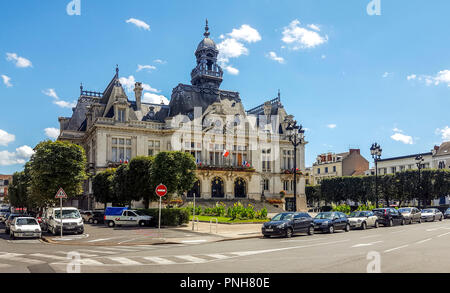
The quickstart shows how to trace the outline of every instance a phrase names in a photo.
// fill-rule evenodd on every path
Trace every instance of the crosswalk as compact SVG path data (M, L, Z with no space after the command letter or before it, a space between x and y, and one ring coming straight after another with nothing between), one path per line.
M83 266L129 266L154 265L198 264L215 261L220 261L242 256L242 252L221 253L190 255L185 254L181 255L157 256L146 255L145 251L160 250L162 246L140 245L142 246L118 247L108 247L82 248L75 251L80 255L79 264ZM55 251L50 253L36 252L27 254L23 253L18 253L0 252L0 269L6 269L12 266L22 265L26 266L46 263L52 265L67 265L73 261L72 257L68 257L68 251ZM130 252L143 252L136 256L123 256L123 253Z

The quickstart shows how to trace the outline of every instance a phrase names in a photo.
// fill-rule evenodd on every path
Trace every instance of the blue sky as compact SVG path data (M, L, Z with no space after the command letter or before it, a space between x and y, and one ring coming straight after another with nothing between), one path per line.
M68 15L65 9L70 0L27 1L17 0L0 2L0 104L0 174L21 170L33 147L39 142L55 134L54 128L59 128L58 116L71 116L71 104L78 98L80 81L87 90L103 91L114 74L115 64L120 65L120 76L131 82L133 78L146 84L149 99L169 98L173 87L180 83L189 83L191 71L195 64L194 52L203 35L205 18L209 19L211 36L223 51L221 58L225 73L221 88L240 92L244 105L248 109L275 97L279 88L284 106L307 130L306 164L310 166L320 152L345 152L350 146L359 148L368 160L370 145L375 141L382 145L384 157L429 151L434 145L450 139L450 74L449 1L381 0L381 15L369 15L366 8L370 0L334 1L330 0L164 1L81 0L81 15ZM138 65L144 66L139 72Z

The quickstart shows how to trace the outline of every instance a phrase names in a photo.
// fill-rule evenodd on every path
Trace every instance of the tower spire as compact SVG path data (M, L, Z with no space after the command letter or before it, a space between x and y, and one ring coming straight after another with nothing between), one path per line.
M119 67L117 63L116 65L116 78L118 78L119 74Z
M210 33L209 32L208 19L206 19L206 23L204 36L207 38L209 38Z

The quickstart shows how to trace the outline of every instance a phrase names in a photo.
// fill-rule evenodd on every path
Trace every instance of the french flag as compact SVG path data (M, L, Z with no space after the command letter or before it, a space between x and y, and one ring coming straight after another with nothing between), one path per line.
M250 167L250 163L248 161L244 161L242 165L246 167Z
M201 166L202 164L199 158L197 158L196 163L196 164Z
M229 156L230 152L228 150L224 150L223 155L223 157L227 158Z

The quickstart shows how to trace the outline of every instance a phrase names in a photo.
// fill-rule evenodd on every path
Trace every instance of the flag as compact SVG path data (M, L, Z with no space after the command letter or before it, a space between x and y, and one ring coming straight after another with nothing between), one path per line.
M202 164L199 158L196 159L196 164L201 166Z
M223 157L227 158L229 155L230 154L228 150L224 150L223 155Z

